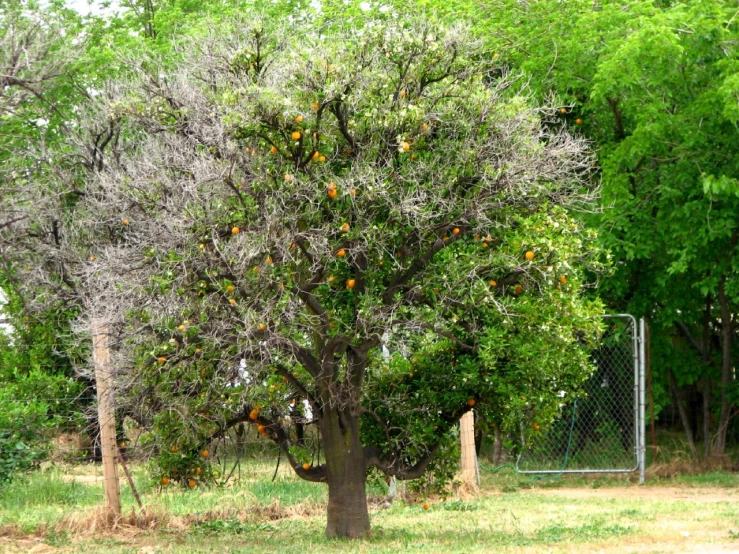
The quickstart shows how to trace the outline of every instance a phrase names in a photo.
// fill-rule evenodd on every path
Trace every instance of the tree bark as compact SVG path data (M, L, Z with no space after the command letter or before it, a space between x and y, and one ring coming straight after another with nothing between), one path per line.
M347 409L338 408L325 410L320 422L326 460L328 487L329 491L327 522L325 533L327 538L339 537L356 539L366 537L370 531L370 524L365 485L367 463L359 438L359 418Z
M716 446L714 452L714 457L723 457L725 453L726 437L730 416L731 406L729 398L729 387L731 378L732 360L732 337L733 331L732 326L731 315L725 291L725 287L726 277L724 276L720 279L718 290L719 304L721 316L722 359L721 382L721 409L719 418L716 442Z

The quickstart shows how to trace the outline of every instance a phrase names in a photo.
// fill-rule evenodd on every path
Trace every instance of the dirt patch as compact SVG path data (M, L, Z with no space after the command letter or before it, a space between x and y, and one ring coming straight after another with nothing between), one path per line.
M633 487L581 488L534 489L536 493L541 495L577 499L636 499L659 500L679 500L704 503L735 502L739 500L739 492L733 489L700 488L651 486L637 486Z

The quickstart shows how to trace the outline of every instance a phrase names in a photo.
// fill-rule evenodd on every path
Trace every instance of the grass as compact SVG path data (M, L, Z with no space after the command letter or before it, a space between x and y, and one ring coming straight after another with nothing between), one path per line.
M339 552L373 553L418 552L430 553L479 552L667 552L702 551L718 546L739 548L739 496L732 496L739 479L736 475L718 472L655 480L647 491L623 477L594 479L581 477L535 480L515 474L507 468L494 473L483 472L482 493L444 500L431 498L429 511L422 510L422 502L407 504L398 499L388 510L372 509L372 535L367 541L351 542L324 539L326 487L298 480L284 469L272 483L273 464L254 463L238 484L222 488L200 488L190 492L172 488L162 491L150 485L143 468L132 468L150 518L139 519L137 526L124 523L112 531L98 527L102 497L101 484L70 481L68 468L60 467L30 474L3 488L0 494L0 552L26 552L41 538L54 552L124 554L288 552L308 551L319 554ZM124 480L121 487L125 514L132 512L133 499ZM100 470L93 465L89 473ZM74 467L78 476L85 473Z

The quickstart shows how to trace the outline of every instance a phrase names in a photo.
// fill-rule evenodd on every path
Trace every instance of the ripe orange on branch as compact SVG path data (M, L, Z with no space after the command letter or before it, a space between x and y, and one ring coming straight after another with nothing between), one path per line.
M346 253L345 249L341 249L337 252L337 256L340 257L345 257Z
M302 123L304 118L303 117L302 115L299 115L295 117L294 121L297 123Z
M335 199L337 196L337 190L334 188L330 188L327 190L327 194L330 199Z
M348 279L346 282L346 288L349 290L355 288L356 282L356 280L354 279Z
M191 489L196 487L197 483L194 479L190 479L189 481L188 479L188 487L191 488Z
M302 133L299 131L293 131L291 134L291 138L296 141L300 139L302 137Z
M346 222L341 225L341 229L340 227L342 233L348 233L350 229L350 225Z
M520 285L516 285L515 289L515 293L517 294L521 294L523 291L523 287Z
M302 464L302 468L307 471L308 470L311 468L311 464L307 463L303 463L305 464Z
M473 407L474 406L476 402L474 398L470 398L469 400L468 398L467 404L471 407Z
M452 234L455 235L459 234L460 233L460 229L456 227L452 230Z
M240 233L240 229L238 226L234 226L231 230L231 233L234 235L236 235Z
M165 477L164 476L161 480L161 484L164 486L168 485L170 481L169 482L169 478Z
M253 421L257 419L259 415L259 411L256 409L254 409L250 412L249 417L252 421Z
M200 454L203 458L207 458L209 455L209 451L207 449L203 449Z
M559 279L562 284L566 284L567 282L567 278L565 276L561 276L560 279Z
M527 251L525 254L525 259L529 261L533 260L535 256L534 252L532 251Z

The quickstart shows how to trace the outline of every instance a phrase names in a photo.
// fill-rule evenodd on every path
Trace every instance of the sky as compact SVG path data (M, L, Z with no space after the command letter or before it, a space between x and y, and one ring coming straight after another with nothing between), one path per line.
M66 0L66 5L83 15L93 14L94 15L99 15L109 13L117 8L118 1L114 0L105 3L110 3L110 8L101 8L100 6L103 2L96 0L92 0L92 2L88 2L88 0Z

